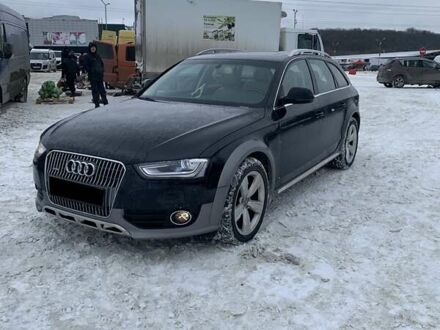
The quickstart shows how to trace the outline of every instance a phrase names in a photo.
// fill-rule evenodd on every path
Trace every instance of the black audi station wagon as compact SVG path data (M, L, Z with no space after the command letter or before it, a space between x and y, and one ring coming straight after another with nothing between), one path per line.
M80 113L54 124L43 133L34 157L34 177L37 190L36 208L60 219L105 231L129 236L136 239L175 238L216 232L223 240L246 242L253 238L260 228L269 202L274 194L282 192L326 164L339 169L348 169L355 160L360 122L358 93L339 66L325 53L297 49L291 53L224 53L196 56L180 62L151 83L138 97L124 102Z

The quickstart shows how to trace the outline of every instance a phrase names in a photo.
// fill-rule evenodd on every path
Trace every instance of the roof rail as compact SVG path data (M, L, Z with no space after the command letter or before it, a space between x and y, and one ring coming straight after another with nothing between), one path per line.
M196 56L207 55L211 54L228 53L232 53L239 52L241 51L236 49L220 48L210 48L212 49L207 49L199 52L199 53L196 54Z
M308 49L295 49L291 51L289 55L290 57L294 56L303 55L316 55L330 58L332 57L328 54L324 52L316 50Z

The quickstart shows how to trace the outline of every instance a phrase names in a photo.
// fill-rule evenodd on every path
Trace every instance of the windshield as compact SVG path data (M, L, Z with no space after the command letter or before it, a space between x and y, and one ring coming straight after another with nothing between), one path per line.
M237 106L248 106L252 107L261 106L269 91L276 69L276 63L271 62L255 61L215 60L190 60L181 63L162 76L142 94L141 98L187 102L224 105Z
M30 55L30 59L35 60L48 60L49 58L49 54L47 53L41 53L35 52L31 52Z
M60 51L55 51L55 55L57 58L61 58L62 52Z

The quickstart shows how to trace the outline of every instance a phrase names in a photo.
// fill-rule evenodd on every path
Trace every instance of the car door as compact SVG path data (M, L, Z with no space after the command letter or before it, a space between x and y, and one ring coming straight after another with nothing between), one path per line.
M290 105L286 106L286 113L284 117L279 120L278 133L280 144L279 166L278 171L282 185L286 184L293 179L300 175L313 166L313 162L317 159L322 151L318 136L321 130L322 112L320 108L319 102L316 98L312 103ZM286 69L278 92L277 102L281 99L286 96L290 89L296 87L307 88L313 91L314 87L309 68L305 59L300 59L291 62Z
M323 160L336 150L340 141L344 117L347 107L347 103L344 97L343 87L338 89L331 70L324 60L318 59L310 59L308 60L317 91L316 97L321 110L322 118L319 135L317 137L321 152L319 161Z
M132 44L120 44L118 48L118 82L122 87L128 82L129 78L136 74L135 50L135 46Z
M423 83L423 77L424 71L423 64L421 60L417 60L413 59L415 60L407 60L405 61L407 74L406 83L413 84L419 84Z
M434 85L440 84L440 65L434 62L434 61L422 60L424 69L423 76L424 83L429 84L436 84Z
M323 132L323 139L326 144L326 149L328 154L332 154L338 149L343 133L344 120L349 107L349 103L352 97L350 91L346 88L350 86L348 79L342 71L334 64L330 62L325 62L333 75L337 87L335 91L321 96L319 101L329 105L324 105L325 112Z

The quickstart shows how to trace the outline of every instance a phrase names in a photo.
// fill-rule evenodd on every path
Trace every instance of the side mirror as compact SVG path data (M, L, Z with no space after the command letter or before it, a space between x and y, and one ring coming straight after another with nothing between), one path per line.
M304 88L295 87L290 89L286 97L282 98L279 102L278 106L284 106L290 104L304 104L311 103L313 102L315 97L313 93L310 89Z
M2 57L6 59L7 59L11 58L13 53L12 52L12 45L9 43L5 43L3 47L3 55Z

